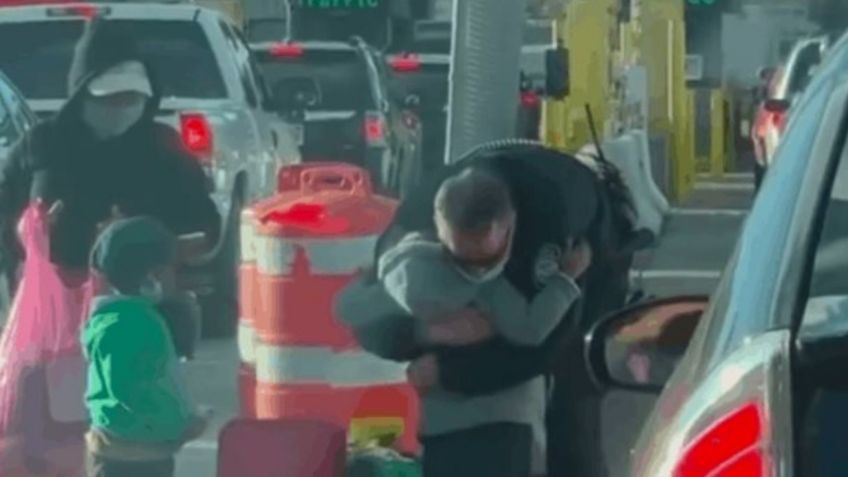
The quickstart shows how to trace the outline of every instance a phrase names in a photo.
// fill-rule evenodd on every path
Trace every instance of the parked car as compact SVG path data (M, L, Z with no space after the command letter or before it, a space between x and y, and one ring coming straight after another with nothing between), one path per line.
M188 4L147 4L100 3L0 8L0 66L22 90L32 108L40 116L49 116L58 111L67 96L66 79L76 41L80 37L85 19L98 13L109 21L121 22L136 39L143 53L156 69L164 92L159 121L172 126L180 132L188 149L204 162L215 185L219 201L224 207L237 171L247 170L249 183L248 194L250 198L262 197L273 191L276 170L279 165L298 161L298 130L281 119L270 105L264 83L238 30L217 11Z
M253 45L263 73L268 80L277 103L283 105L286 114L301 119L304 125L304 139L301 151L304 161L341 161L363 166L369 171L380 189L393 195L399 195L418 182L421 172L421 125L417 117L402 106L388 91L388 75L383 61L378 52L360 40L355 39L350 42L305 42L261 43Z
M7 76L0 71L0 167L5 163L9 151L26 132L36 125L38 120L34 112L29 108L24 97Z
M843 445L848 434L848 375L844 372L848 354L848 127L848 35L836 44L805 92L798 98L773 164L769 180L764 182L721 281L711 298L681 297L640 304L601 321L587 336L589 364L598 381L611 389L625 389L660 395L632 454L632 477L843 475L847 464Z
M406 38L393 44L385 58L390 72L390 92L407 108L415 112L423 123L423 154L425 171L431 170L445 161L448 114L452 26L450 21L438 20L420 20L413 23L411 34ZM546 55L549 50L556 46L552 21L527 21L521 56L519 106L515 137L539 140L541 113L547 77Z
M758 188L766 171L770 166L784 129L794 99L803 91L816 67L821 61L829 42L827 37L817 37L798 41L791 51L783 65L760 76L767 82L767 93L756 112L751 135L754 147L755 159L755 184Z
M33 110L41 116L51 116L61 108L67 96L66 80L76 42L82 33L85 20L96 15L120 24L135 38L142 53L155 69L163 91L159 121L176 129L182 137L184 145L203 165L213 186L213 196L223 216L229 217L234 184L239 173L247 174L247 199L266 197L274 191L277 169L283 164L299 161L297 126L286 123L276 112L249 49L239 32L226 18L216 11L189 4L166 4L96 3L0 8L0 67L21 89ZM220 268L222 274L215 287L207 288L203 324L210 329L233 331L236 315L235 265ZM238 253L228 250L223 255L236 257ZM239 225L228 220L228 227ZM233 235L225 231L221 237Z
M437 53L423 54L402 53L385 57L390 73L390 93L408 110L414 113L422 121L422 146L423 168L425 173L434 170L445 162L448 108L448 81L450 65L450 55Z
M19 141L28 130L35 126L37 119L34 113L29 109L24 98L19 91L4 74L0 71L0 169L5 164L9 150ZM3 272L3 251L0 249L0 326L5 323L11 300L7 278Z

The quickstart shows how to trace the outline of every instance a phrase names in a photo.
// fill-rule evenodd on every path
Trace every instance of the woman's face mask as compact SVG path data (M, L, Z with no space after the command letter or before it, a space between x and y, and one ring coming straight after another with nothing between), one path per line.
M87 97L82 104L82 118L97 138L103 140L117 137L125 133L142 118L147 104L147 98L140 94L131 94L131 96L122 98L119 102L109 98L101 98Z

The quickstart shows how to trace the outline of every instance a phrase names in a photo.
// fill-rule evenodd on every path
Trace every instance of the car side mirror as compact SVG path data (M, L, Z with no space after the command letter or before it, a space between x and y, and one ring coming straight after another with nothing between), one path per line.
M787 100L779 99L767 99L764 103L763 107L767 112L776 113L784 113L789 109L791 105L791 101Z
M704 296L682 296L639 303L615 313L600 321L586 336L586 353L590 372L596 383L602 386L640 392L659 393L669 379L686 350L708 302L708 298Z
M320 91L316 82L312 78L304 77L296 77L279 80L275 83L272 89L272 98L268 106L272 107L276 112L283 113L296 113L316 106L321 103L321 98Z
M549 97L560 100L566 98L570 93L569 49L558 47L546 51L545 56L546 77L545 78L545 94Z

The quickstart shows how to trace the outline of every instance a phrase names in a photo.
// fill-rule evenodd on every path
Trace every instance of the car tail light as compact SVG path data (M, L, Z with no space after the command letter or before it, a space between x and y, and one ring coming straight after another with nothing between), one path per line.
M421 63L420 58L416 55L403 55L401 56L396 56L390 59L389 62L390 67L395 71L401 73L405 73L419 71L421 67Z
M106 15L112 10L107 7L102 7L86 3L80 3L57 7L51 7L47 9L47 15L51 17L73 16L89 18L93 18L98 15Z
M541 99L538 94L532 91L525 91L521 93L520 100L522 107L529 109L539 107L541 103Z
M366 141L369 146L384 146L386 143L386 122L384 117L382 114L375 112L367 112L364 123L364 133Z
M183 143L187 150L200 158L208 160L211 156L213 151L213 130L207 118L201 114L184 114L180 116L180 130Z
M304 49L302 45L293 43L280 43L273 45L270 49L271 56L278 58L297 58L302 57L304 53Z
M778 130L782 132L785 128L787 117L787 113L774 113L772 116L772 121L774 125Z
M749 402L726 413L705 430L691 440L675 468L674 477L763 477L768 466L768 459L763 447L763 442L767 433L767 424L761 405L757 402Z

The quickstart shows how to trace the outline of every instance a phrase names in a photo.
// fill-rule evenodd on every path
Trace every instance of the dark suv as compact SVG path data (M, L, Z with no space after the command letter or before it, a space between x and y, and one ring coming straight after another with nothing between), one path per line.
M304 136L301 154L303 161L342 161L362 166L368 169L379 189L397 197L418 181L421 173L421 126L417 116L403 107L387 90L388 80L385 64L378 53L359 39L347 43L312 41L305 42L261 43L252 46L276 103L288 115L302 122L304 126Z

